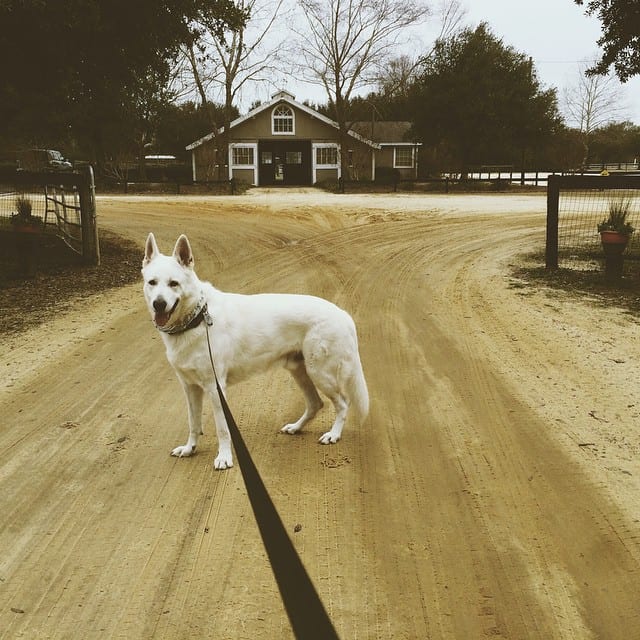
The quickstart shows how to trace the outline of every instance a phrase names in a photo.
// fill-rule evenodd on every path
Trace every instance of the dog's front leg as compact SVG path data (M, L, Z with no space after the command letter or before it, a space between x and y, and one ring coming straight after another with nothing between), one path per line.
M183 383L187 403L189 427L189 435L187 443L172 450L171 455L178 457L188 457L195 453L199 436L202 434L202 419L203 397L204 391L200 386Z
M214 468L218 470L223 470L233 467L233 459L231 445L231 438L219 395L215 386L210 392L218 441L218 454L214 461Z

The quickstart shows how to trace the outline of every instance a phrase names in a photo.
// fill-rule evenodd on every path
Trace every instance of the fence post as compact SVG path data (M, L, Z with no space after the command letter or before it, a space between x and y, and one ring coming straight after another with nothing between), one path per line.
M546 247L545 256L547 269L558 269L558 234L559 212L559 184L561 176L555 175L548 176L547 199L546 238Z
M88 165L80 172L79 189L79 195L81 214L82 242L82 253L84 262L97 266L100 264L100 257L98 233L96 215L95 192L94 176L92 167Z

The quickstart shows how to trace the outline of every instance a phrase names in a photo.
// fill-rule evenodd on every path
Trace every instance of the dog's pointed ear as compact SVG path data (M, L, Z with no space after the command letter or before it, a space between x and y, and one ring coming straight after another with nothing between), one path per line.
M145 250L145 254L143 260L143 268L149 264L153 258L159 254L159 250L153 233L149 233L146 241Z
M189 242L187 236L183 234L178 239L175 246L173 255L177 262L187 268L193 268L194 264L194 260L192 250Z

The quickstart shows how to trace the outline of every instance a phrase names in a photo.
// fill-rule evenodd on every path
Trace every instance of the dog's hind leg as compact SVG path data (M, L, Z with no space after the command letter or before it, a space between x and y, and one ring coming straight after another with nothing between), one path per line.
M302 354L298 353L289 356L286 361L285 366L303 393L305 400L305 410L301 417L295 422L284 426L281 431L288 434L294 434L300 431L304 425L314 417L322 407L323 403L312 380L308 375Z
M338 442L340 440L343 428L346 420L349 404L345 397L340 392L328 393L328 394L336 410L336 417L331 429L331 430L322 435L319 441L322 444L332 444Z
M195 453L199 436L202 434L202 418L203 396L203 389L196 385L191 385L183 383L188 409L189 435L187 443L172 450L171 455L178 457L187 457Z
M339 381L342 365L335 356L331 356L332 352L322 353L322 350L318 349L315 357L310 357L307 367L307 373L311 380L313 385L329 398L333 404L336 412L336 416L331 429L320 437L319 442L323 444L332 444L340 440L350 405L350 401Z

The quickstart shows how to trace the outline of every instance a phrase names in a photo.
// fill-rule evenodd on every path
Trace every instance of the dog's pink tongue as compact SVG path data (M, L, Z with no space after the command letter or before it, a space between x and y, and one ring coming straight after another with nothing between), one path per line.
M169 320L170 314L165 312L156 312L155 315L155 324L160 327L164 327L168 320Z

